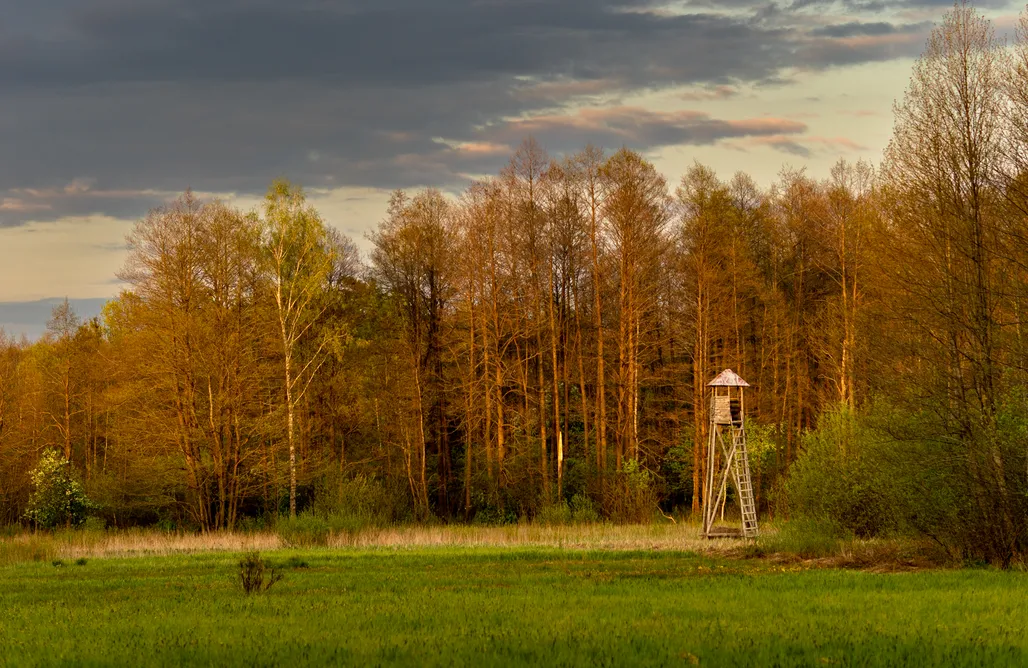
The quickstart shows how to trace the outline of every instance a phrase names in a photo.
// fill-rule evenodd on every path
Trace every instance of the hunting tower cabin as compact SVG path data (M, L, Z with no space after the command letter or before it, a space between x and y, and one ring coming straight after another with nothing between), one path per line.
M710 391L710 421L707 448L706 474L703 492L703 531L706 538L737 537L753 538L758 535L757 517L746 443L744 390L749 384L730 369L726 369L708 384ZM741 528L726 526L724 517L729 478L732 482L741 517ZM717 519L720 523L714 526Z

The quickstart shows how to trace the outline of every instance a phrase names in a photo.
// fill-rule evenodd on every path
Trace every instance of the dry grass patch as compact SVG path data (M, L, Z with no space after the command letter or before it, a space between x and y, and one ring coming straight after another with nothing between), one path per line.
M521 524L499 527L457 526L414 526L364 530L353 533L332 535L328 544L333 547L385 548L454 547L552 547L566 549L623 550L656 550L706 552L721 552L739 543L730 539L707 540L703 537L698 525L683 524L671 525L618 525L604 524L553 526Z
M178 554L221 552L239 552L256 549L279 549L282 545L277 535L269 533L249 534L233 532L192 533L137 530L118 531L65 531L54 533L26 533L0 539L0 565L26 561L42 561L56 559L104 558L138 556L164 556Z
M327 548L343 548L397 550L435 548L514 548L519 547L606 551L655 551L686 552L733 559L760 559L776 564L815 568L844 568L886 572L954 566L952 558L934 544L906 539L876 540L819 540L815 552L780 539L777 527L768 524L757 541L704 538L697 524L612 525L599 523L586 525L553 526L526 524L493 527L456 525L442 526L406 526L331 533L327 539ZM142 556L162 556L259 550L265 552L291 548L278 534L271 532L249 533L227 531L204 533L165 532L134 529L119 531L71 531L54 533L20 534L0 540L0 565L18 562Z

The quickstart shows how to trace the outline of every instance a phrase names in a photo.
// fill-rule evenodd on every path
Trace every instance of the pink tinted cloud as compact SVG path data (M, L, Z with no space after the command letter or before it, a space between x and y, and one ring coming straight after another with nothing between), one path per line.
M483 141L477 142L467 142L459 144L453 147L456 151L477 156L502 156L511 153L511 147L507 144Z
M29 202L24 199L15 197L5 197L0 200L0 211L25 213L30 212L48 210L52 207L44 202Z
M596 135L604 144L625 143L641 147L657 145L686 144L711 144L722 138L782 134L797 134L807 131L805 123L790 119L770 117L729 120L713 118L709 114L693 110L659 111L630 106L612 106L614 107L581 109L573 113L543 115L509 121L503 125L489 130L493 134L511 141L531 135L539 137L562 135Z

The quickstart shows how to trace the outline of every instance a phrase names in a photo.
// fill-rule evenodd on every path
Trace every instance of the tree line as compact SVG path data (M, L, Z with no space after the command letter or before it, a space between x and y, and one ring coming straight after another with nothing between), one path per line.
M187 193L136 223L120 278L128 285L97 319L81 323L66 304L55 309L45 336L35 344L0 336L0 521L22 522L32 490L30 473L46 449L57 448L112 525L172 523L209 529L237 527L255 518L343 508L370 497L387 520L506 521L572 507L624 522L646 519L658 511L697 512L701 503L709 379L730 367L752 384L747 405L759 503L763 511L785 515L820 506L844 487L851 511L874 508L949 546L1003 562L1028 545L1028 395L1025 382L1028 289L1028 13L1011 48L998 41L988 20L959 3L934 30L895 114L895 131L880 167L839 162L825 179L788 169L767 189L742 172L727 181L697 163L672 185L639 152L588 147L573 155L551 156L529 137L497 176L473 183L456 198L433 189L394 193L365 263L353 242L327 224L297 186L274 182L259 210L246 212Z

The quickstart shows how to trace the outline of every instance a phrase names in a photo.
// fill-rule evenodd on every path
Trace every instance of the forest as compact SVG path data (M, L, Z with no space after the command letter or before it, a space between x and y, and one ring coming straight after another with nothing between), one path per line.
M858 536L917 534L963 557L1006 565L1028 553L1028 302L1028 11L1008 45L973 7L958 4L933 31L894 112L894 133L879 165L839 161L828 176L787 169L766 189L742 172L726 179L699 163L671 183L638 151L587 146L574 155L553 155L529 137L502 171L453 195L432 189L395 193L364 258L356 245L324 220L300 187L283 180L271 185L260 209L243 211L187 193L136 222L119 278L127 286L97 318L82 322L66 304L55 309L44 338L31 342L0 334L0 524L28 527L88 523L211 530L267 526L281 517L336 517L352 523L574 521L649 522L699 515L707 434L708 381L728 367L750 382L746 401L751 462L762 517L811 519ZM41 514L41 478L67 479L61 514Z

